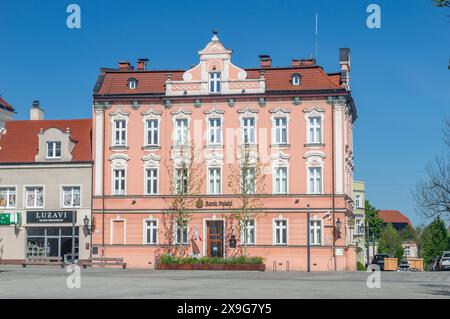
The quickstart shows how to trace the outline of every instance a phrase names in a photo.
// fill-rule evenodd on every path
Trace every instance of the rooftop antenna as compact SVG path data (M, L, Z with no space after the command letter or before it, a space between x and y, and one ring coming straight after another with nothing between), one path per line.
M315 20L315 58L317 62L318 56L318 14L316 11Z

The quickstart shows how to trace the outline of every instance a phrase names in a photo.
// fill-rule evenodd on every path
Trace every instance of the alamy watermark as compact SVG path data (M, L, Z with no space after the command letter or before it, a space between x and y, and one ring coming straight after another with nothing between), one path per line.
M80 29L81 27L81 9L79 5L77 4L71 4L67 6L66 11L66 12L71 14L66 18L66 24L69 29Z

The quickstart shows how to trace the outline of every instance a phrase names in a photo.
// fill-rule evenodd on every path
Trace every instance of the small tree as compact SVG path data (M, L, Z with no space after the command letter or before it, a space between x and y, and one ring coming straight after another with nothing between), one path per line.
M404 249L402 245L402 240L400 235L395 229L390 222L382 231L379 241L379 252L388 254L392 257L400 259L404 256Z
M192 216L190 211L194 208L197 200L204 184L205 175L201 163L200 153L193 142L188 146L180 146L176 151L175 155L170 158L167 168L169 179L169 184L174 195L168 198L171 216L170 224L166 228L170 231L166 232L170 243L172 241L174 233L173 227L176 226L178 230L181 234L188 225ZM182 240L179 240L178 253L183 253L182 248L183 244Z
M367 199L365 202L365 215L367 224L369 229L368 228L369 236L369 240L373 241L377 241L380 238L383 227L383 220L378 217L378 208L377 210L374 206L373 207Z
M258 146L252 155L250 144L245 143L240 150L240 156L236 156L236 161L239 165L229 165L230 171L228 178L228 186L234 194L238 195L240 202L233 214L233 219L236 219L238 223L239 234L243 234L244 245L244 256L247 256L247 237L249 223L254 220L257 214L261 212L263 205L260 195L264 193L264 183L265 175L263 169L264 168L260 158Z
M450 7L450 0L433 0L434 6L439 7Z
M442 252L450 248L448 241L448 233L444 221L437 217L434 221L424 228L421 238L421 254L426 264L429 264L432 260L438 256L442 255Z

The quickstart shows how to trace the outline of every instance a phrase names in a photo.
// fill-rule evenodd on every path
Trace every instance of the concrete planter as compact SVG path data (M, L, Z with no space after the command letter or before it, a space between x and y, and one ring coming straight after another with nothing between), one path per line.
M163 270L221 270L242 271L265 271L265 264L159 264L156 269Z

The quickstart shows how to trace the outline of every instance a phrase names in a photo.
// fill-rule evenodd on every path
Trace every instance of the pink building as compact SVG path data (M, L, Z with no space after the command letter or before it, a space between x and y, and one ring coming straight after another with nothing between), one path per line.
M148 59L139 59L135 70L129 62L119 62L119 69L102 69L93 95L93 152L95 163L93 175L93 255L122 256L130 267L154 268L156 256L180 246L186 254L227 257L241 254L245 245L250 256L264 256L267 269L307 271L307 250L310 246L310 271L356 270L356 251L352 238L353 212L352 191L353 171L352 130L356 112L349 86L350 60L349 49L340 49L340 71L328 74L313 60L293 59L291 66L273 68L270 56L260 56L260 68L242 69L231 62L232 51L225 48L215 32L210 42L199 53L199 63L189 70L147 70ZM243 174L256 184L248 196L257 204L252 205L253 218L245 220L246 227L241 227L243 221L236 217L243 201L239 188L239 172L245 157L254 168ZM179 188L197 188L186 190L187 226L174 222L173 209Z

